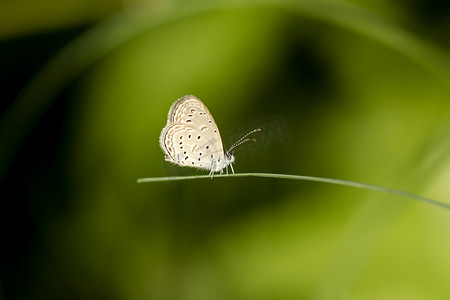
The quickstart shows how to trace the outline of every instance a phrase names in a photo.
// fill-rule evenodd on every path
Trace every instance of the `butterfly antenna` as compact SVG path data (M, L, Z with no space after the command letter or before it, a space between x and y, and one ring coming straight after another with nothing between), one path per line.
M250 138L246 139L246 137L253 133L261 131L262 130L258 128L251 131L245 135L237 141L231 146L227 152L228 153L233 149L242 144L248 141L256 141L256 139Z

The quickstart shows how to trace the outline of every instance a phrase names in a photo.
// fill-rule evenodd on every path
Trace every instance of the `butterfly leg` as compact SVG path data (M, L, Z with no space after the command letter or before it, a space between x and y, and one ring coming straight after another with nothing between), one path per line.
M232 168L232 163L230 163L230 167L232 171L233 175L235 173L233 167ZM227 170L228 172L228 169Z

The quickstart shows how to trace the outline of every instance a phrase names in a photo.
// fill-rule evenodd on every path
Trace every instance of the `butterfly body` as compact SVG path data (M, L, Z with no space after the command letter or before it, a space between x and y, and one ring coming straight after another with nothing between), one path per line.
M177 100L171 107L168 114L167 124L163 129L160 136L160 145L165 154L165 160L181 166L187 166L202 169L209 170L212 175L215 172L221 172L235 161L234 155L224 150L219 130L211 114L207 108L199 99L192 95L187 95Z

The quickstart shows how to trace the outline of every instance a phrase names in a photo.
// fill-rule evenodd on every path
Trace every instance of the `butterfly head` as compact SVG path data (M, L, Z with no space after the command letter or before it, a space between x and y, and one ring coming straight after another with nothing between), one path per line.
M235 159L234 153L232 153L228 151L225 154L225 160L227 165L228 165L232 163L234 163Z

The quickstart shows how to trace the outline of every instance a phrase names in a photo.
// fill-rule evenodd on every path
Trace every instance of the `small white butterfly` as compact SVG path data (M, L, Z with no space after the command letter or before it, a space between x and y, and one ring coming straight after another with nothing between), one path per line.
M236 142L227 152L224 152L221 136L218 128L211 114L207 108L199 99L192 95L187 95L174 102L169 111L167 123L163 129L160 136L160 145L165 154L165 160L181 166L186 166L208 170L212 176L216 172L222 173L225 167L228 174L228 165L234 174L232 164L235 160L234 156L230 151L237 146L252 139L243 140L249 135L261 129L255 129Z

